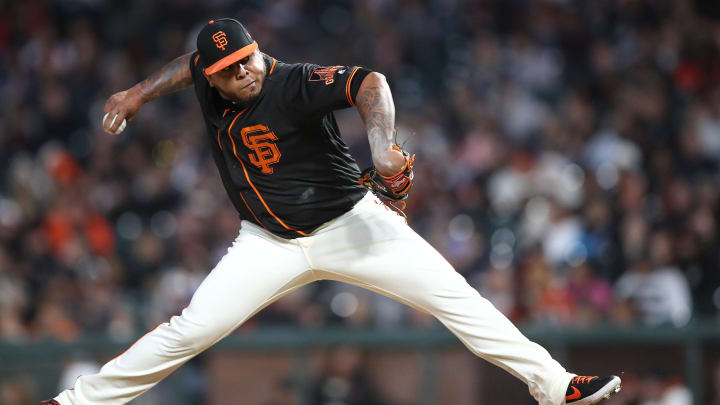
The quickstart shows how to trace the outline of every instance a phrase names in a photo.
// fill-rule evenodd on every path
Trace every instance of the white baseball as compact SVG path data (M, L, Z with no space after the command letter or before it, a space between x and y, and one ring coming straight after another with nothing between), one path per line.
M126 121L124 118L122 122L116 131L115 130L114 134L119 134L123 132L126 126ZM117 117L117 113L113 118L109 126L110 128L113 125ZM106 113L103 118L103 125L104 125L109 113Z

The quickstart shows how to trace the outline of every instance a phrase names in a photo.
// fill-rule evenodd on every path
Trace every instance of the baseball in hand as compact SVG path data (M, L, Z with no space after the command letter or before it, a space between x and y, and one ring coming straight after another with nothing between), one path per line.
M126 126L126 121L124 118L122 122L120 125L114 133L115 134L119 134L123 132ZM114 115L111 122L108 126L108 127L112 127L118 115ZM108 117L109 113L106 113L103 118L103 126L105 123L105 121Z

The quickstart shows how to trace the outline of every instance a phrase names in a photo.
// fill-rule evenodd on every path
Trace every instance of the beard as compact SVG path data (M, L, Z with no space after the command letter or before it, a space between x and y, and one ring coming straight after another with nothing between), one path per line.
M252 105L259 97L260 93L260 91L259 90L256 94L252 94L244 97L231 99L233 103L240 106L245 107Z
M261 92L259 89L257 93L251 94L244 96L239 96L228 94L216 87L216 89L221 97L226 100L232 102L232 103L241 107L247 107L254 103L258 98Z

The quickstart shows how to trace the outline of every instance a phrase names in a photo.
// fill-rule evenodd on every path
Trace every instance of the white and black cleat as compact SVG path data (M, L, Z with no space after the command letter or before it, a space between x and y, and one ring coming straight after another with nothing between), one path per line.
M566 393L565 404L580 405L592 405L609 398L621 390L621 379L616 376L612 375L603 377L591 376L578 376L573 378L569 384Z

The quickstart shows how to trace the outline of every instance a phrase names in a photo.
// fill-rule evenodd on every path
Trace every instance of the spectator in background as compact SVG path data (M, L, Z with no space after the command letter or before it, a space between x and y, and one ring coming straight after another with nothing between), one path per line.
M672 266L671 246L671 236L665 231L655 231L650 237L649 252L642 253L634 262L630 270L622 275L618 280L615 287L617 296L620 300L629 301L636 309L642 323L655 326L663 324L668 324L676 326L685 326L691 318L691 303L689 287L686 279L676 266Z
M572 301L574 323L579 325L588 326L596 325L606 318L610 310L612 302L612 292L610 284L604 278L597 275L589 263L585 262L571 269L570 278L567 289Z
M666 375L663 373L650 373L640 380L643 387L641 398L640 405L693 405L692 395L690 391L680 378Z

